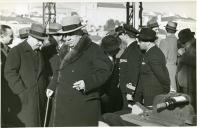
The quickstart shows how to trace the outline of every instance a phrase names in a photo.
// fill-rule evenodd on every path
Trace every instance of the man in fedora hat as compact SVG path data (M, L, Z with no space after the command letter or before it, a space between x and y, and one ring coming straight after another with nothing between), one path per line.
M175 35L177 26L177 23L175 22L169 21L166 26L167 35L165 39L161 40L159 47L161 49L165 56L166 60L166 64L170 77L170 91L175 92L177 91L177 88L175 78L177 67L176 62L177 64L177 50L178 52L177 45L177 39Z
M170 84L169 74L167 69L166 66L166 62L165 57L161 50L156 46L154 41L157 39L156 34L154 31L149 28L142 28L139 34L138 38L139 42L138 43L141 49L146 51L144 57L143 55L143 60L141 64L140 76L138 85L136 91L135 96L135 100L148 107L153 105L153 100L156 95L167 93L169 92Z
M41 124L43 123L44 115L45 103L46 97L44 92L46 88L46 80L44 66L44 62L41 54L39 49L42 45L42 43L46 37L44 27L40 24L34 24L34 22L31 26L28 38L23 42L16 46L17 47L12 48L7 58L5 66L5 77L7 80L12 91L19 97L21 102L20 106L15 106L19 108L19 110L17 116L19 120L18 121L19 125L16 124L16 126L22 127L37 127L42 126Z
M139 32L134 28L130 25L124 24L122 25L124 26L116 28L116 33L117 31L118 38L120 38L122 42L121 46L121 50L119 52L116 56L119 60L119 82L118 87L120 87L122 95L123 100L123 104L121 109L128 109L128 105L130 101L133 101L132 97L133 97L138 81L139 76L139 72L141 61L142 55L136 40L137 35Z
M93 43L87 35L83 33L82 28L84 27L81 23L79 16L70 16L62 19L62 29L58 32L63 34L63 39L66 43L69 48L67 53L59 65L57 65L53 78L48 87L47 92L47 97L51 97L55 92L55 101L53 105L52 116L52 118L50 122L50 126L60 127L71 126L97 126L99 118L100 111L99 89L109 77L111 73L111 69L112 65L110 61L101 48L97 44Z
M179 55L178 61L177 76L178 92L185 93L189 95L191 99L191 103L194 108L194 109L196 113L197 108L196 107L196 38L194 37L195 33L193 32L188 28L181 30L178 34L179 39L178 39L182 46L183 47L178 50L180 57Z

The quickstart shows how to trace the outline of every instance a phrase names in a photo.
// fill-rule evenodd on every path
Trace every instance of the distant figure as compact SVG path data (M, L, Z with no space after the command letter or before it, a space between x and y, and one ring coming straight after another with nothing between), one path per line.
M159 48L161 49L165 56L166 60L166 66L168 70L170 77L170 91L175 92L177 91L176 83L175 78L177 67L176 62L177 64L177 55L178 51L177 46L177 39L175 35L176 30L177 26L177 23L175 22L171 22L171 21L167 23L166 27L167 35L166 39L161 40L160 45L159 43Z
M143 55L143 60L141 64L140 73L139 83L138 84L135 95L135 100L148 107L153 105L153 100L155 96L161 94L165 94L169 92L170 88L170 82L169 75L168 71L166 67L166 62L165 57L161 50L156 46L154 41L157 39L156 34L154 31L149 28L142 28L140 32L138 37L140 49L145 50L146 50L144 57Z
M20 39L24 39L23 40L28 38L29 33L30 29L29 27L27 27L19 29L19 35Z
M166 34L165 30L159 28L159 25L157 21L155 20L151 20L147 22L147 27L150 28L156 32L156 36L158 37L155 41L156 45L159 47L160 42L163 38L164 40L166 36Z
M44 27L40 24L32 24L30 30L28 38L26 40L15 47L11 49L7 58L5 66L5 77L8 82L11 89L20 99L21 104L19 105L21 106L20 110L17 115L21 123L18 127L38 127L42 126L44 118L45 106L45 102L46 98L45 94L46 84L46 76L44 68L45 68L43 59L39 49L42 45L42 43L46 37ZM11 100L14 102L14 99Z
M184 93L188 94L191 98L191 103L195 110L196 113L196 110L196 72L196 38L194 37L195 33L193 32L188 28L181 30L178 34L179 40L183 47L178 50L180 56L179 59L178 63L177 74L178 92Z

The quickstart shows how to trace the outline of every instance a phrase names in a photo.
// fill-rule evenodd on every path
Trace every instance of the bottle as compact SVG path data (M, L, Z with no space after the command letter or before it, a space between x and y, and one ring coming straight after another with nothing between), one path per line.
M176 107L189 104L189 98L185 96L181 95L181 96L170 97L165 100L165 102L157 104L156 107L157 111L161 111L167 108L167 109L171 110L175 108Z

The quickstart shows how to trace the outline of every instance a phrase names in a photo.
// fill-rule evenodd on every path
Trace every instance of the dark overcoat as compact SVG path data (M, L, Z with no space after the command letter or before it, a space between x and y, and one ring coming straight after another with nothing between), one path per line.
M42 58L42 56L39 51L35 55L34 52L30 46L26 41L25 41L20 44L12 49L11 50L7 58L5 68L5 76L9 84L9 86L14 93L19 96L21 103L21 109L17 116L20 120L26 127L41 126L42 120L43 122L45 98L46 80L44 69L44 62Z
M135 86L136 86L138 81L140 68L142 58L142 54L139 47L137 43L137 41L135 41L127 47L123 53L120 58L119 67L119 84L121 91L121 92L123 96L123 107L127 107L126 93L132 94L131 90L127 88L126 89L126 84L131 83Z
M169 75L168 71L166 67L166 62L165 57L161 50L156 46L155 46L151 48L144 54L143 61L141 65L139 82L136 91L135 96L135 100L140 102L141 104L143 99L144 99L144 105L147 106L152 105L154 97L157 95L162 94L168 93L170 88L170 82Z
M107 80L111 73L111 63L107 56L105 55L103 50L99 46L92 42L87 36L83 36L78 44L81 45L76 51L75 53L70 55L70 57L65 60L61 69L57 65L56 71L50 84L48 88L55 90L55 97L51 115L50 125L55 127L62 126L97 126L99 117L100 109L100 103L98 90L101 85ZM80 80L84 80L85 84L85 92L75 90L72 86L75 82ZM57 74L59 69L59 75Z

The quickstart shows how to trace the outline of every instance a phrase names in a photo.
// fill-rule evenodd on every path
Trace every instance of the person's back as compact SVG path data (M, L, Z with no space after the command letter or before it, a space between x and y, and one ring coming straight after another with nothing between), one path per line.
M166 38L167 39L161 40L159 47L161 49L165 56L166 60L166 66L167 66L170 77L171 87L170 91L172 91L176 92L177 90L177 88L175 78L177 67L177 65L176 67L178 51L177 46L177 39L175 35L177 24L176 22L168 22L166 26L167 35Z

